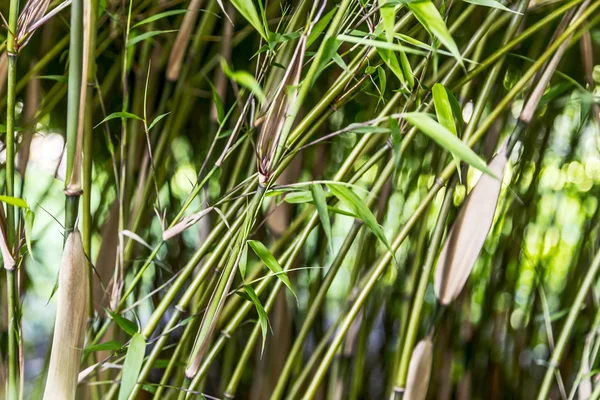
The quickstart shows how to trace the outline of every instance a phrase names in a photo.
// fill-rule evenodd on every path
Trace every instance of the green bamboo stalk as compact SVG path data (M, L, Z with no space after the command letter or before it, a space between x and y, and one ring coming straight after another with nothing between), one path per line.
M600 251L598 251L585 275L580 287L574 300L570 307L568 315L555 346L551 359L549 360L545 375L537 397L538 400L544 400L550 398L548 396L555 374L554 374L561 361L568 340L571 334L586 297L594 282L596 276L600 267ZM595 389L590 399L598 399L600 396L600 390L598 385Z
M391 399L401 399L405 388L409 364L413 348L416 342L420 319L427 289L430 279L431 272L439 250L439 246L442 240L446 225L447 218L453 204L453 200L455 182L447 186L442 205L440 209L430 242L425 262L423 266L417 288L411 308L410 316L407 330L403 345L402 355L396 377Z
M6 196L14 196L15 154L15 145L14 141L15 127L15 94L17 59L18 54L15 47L18 13L19 15L19 0L11 0L10 5L7 44L8 61L7 80L7 106L6 129ZM7 260L4 260L7 277L6 281L7 289L7 312L8 324L7 331L8 341L7 348L8 356L6 392L7 399L12 400L19 398L19 367L18 344L17 335L19 324L17 318L18 312L18 299L16 283L16 270L8 265ZM7 231L7 243L12 252L17 243L15 220L15 207L7 205L6 215Z
M67 190L74 172L74 168L81 168L81 165L76 165L75 159L77 151L81 151L81 148L78 149L78 126L80 109L80 101L82 81L83 61L83 0L73 0L71 7L71 19L69 56L67 120L66 132L67 138L67 162L65 178L65 189ZM65 191L65 238L73 231L78 217L78 209L81 192L76 187L74 191Z

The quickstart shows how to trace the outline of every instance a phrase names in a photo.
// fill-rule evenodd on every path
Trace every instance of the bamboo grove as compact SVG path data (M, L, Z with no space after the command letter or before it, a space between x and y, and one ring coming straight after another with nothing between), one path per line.
M7 399L405 399L599 399L600 316L598 282L600 262L600 0L88 0L4 0L1 5L3 27L0 60L0 164L0 251L4 272L0 280L0 394Z

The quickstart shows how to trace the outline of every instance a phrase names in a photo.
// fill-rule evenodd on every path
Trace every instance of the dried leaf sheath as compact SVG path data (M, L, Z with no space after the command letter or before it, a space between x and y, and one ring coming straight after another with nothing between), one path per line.
M69 235L64 248L59 274L59 281L57 309L51 356L43 400L68 400L75 399L78 375L84 342L87 316L87 266L80 233L76 230Z
M274 159L276 154L280 139L281 132L287 116L287 111L297 98L297 87L300 81L306 43L306 35L303 35L298 42L296 49L281 83L277 88L268 107L261 131L257 147L257 159L260 185L264 185L269 180L272 172Z
M406 400L424 400L426 397L429 383L432 364L433 350L433 344L431 338L427 338L417 343L411 356L408 373L406 388L403 399Z
M439 257L435 273L434 284L436 296L441 304L446 305L453 301L461 292L480 253L492 225L502 184L501 180L507 160L506 142L499 152L490 162L489 167L499 179L483 174L468 196L456 220L447 237Z

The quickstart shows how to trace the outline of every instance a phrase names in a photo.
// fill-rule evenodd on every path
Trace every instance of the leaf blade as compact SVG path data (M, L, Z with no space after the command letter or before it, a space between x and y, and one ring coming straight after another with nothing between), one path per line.
M140 333L135 333L132 338L128 349L123 367L123 372L118 399L121 400L127 400L137 381L138 376L141 369L145 353L146 342L144 338Z

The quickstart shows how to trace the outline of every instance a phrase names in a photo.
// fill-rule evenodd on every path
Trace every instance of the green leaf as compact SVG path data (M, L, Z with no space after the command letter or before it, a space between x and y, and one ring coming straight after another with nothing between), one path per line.
M226 75L242 86L246 88L252 92L257 98L262 105L266 102L266 97L261 87L252 75L246 71L232 71L223 59L221 63L223 69Z
M132 119L143 120L142 118L134 114L128 112L124 112L123 111L119 112L115 112L109 115L94 127L94 129L105 122L106 122L110 120L119 118L124 119Z
M377 48L377 52L384 62L397 77L400 81L403 86L407 83L406 79L394 52L392 50L380 48Z
M43 75L41 76L37 76L37 79L54 80L52 81L63 82L67 82L67 76L63 75Z
M405 78L410 89L414 87L415 80L414 82L414 76L411 65L405 52L404 51L400 51L399 53L400 57L400 62L403 72Z
M151 31L145 32L139 35L129 38L128 43L127 41L127 46L132 46L138 43L154 36L162 34L167 33L177 32L177 30L153 30L155 31Z
M142 25L150 23L160 19L175 15L179 15L180 14L185 13L189 10L185 9L178 9L176 10L172 10L161 12L144 19L141 21L132 26L131 29L133 29Z
M405 47L397 43L391 43L386 41L369 39L364 37L358 37L341 34L337 36L337 40L353 43L361 44L367 46L371 46L377 48L379 51L380 49L403 52L410 54L425 55L427 54L423 51Z
M33 256L32 245L32 235L33 225L35 217L35 213L31 209L27 208L25 212L25 233L26 245L30 256L35 264L35 260Z
M327 183L327 185L332 192L350 211L358 216L372 233L383 243L393 256L394 262L396 262L392 249L384 233L382 228L378 223L374 215L361 198L348 188L341 184Z
M456 136L458 136L453 114L452 107L449 100L446 89L442 84L437 83L433 86L432 91L436 114L440 124L450 131Z
M380 7L380 14L382 18L384 30L387 38L388 42L393 42L394 35L395 29L394 31L395 19L396 13L395 6L389 5L387 0L379 0L378 3Z
M346 210L331 206L327 206L328 210L336 214L338 214L346 216L357 219L359 219L359 217L355 214Z
M296 296L290 281L286 272L282 268L273 255L261 242L254 240L249 240L247 242L255 253L272 272L289 288L292 293Z
M312 30L310 35L308 36L307 41L306 48L308 49L315 40L320 36L331 20L335 14L338 8L334 7L315 24Z
M162 114L157 116L152 122L148 128L148 132L149 131L161 120L165 117L171 113L169 112Z
M314 83L329 63L334 57L337 53L337 51L341 43L337 39L333 37L329 37L323 45L323 51L319 63L317 70L314 77L313 82Z
M382 133L386 134L390 133L390 129L384 127L374 126L368 125L370 126L358 126L354 128L350 128L350 131L356 133L361 134L365 134L374 133L372 134Z
M137 324L132 321L123 317L118 314L106 309L106 311L110 316L124 332L131 336L135 335L138 331Z
M380 97L379 101L381 101L382 100L386 90L387 79L386 76L385 71L381 66L377 66L377 70L379 82Z
M139 333L135 333L132 338L127 352L122 371L123 373L118 398L118 400L127 400L130 394L137 382L137 379L142 366L145 353L146 342L143 336Z
M314 202L316 206L319 217L327 238L329 245L329 249L331 254L333 254L333 249L332 230L329 216L327 206L327 202L325 194L320 184L311 184L310 189Z
M20 198L9 196L0 195L0 201L7 203L7 204L21 208L28 209L29 207L26 201Z
M435 141L445 149L449 151L463 161L477 169L493 177L497 178L494 173L490 170L485 162L463 142L456 137L446 128L441 125L424 113L412 112L403 114L404 119L412 125L416 127Z
M268 329L268 316L257 295L251 286L247 285L244 285L244 290L248 297L255 306L258 316L263 338L262 342L261 355L264 350L264 348L266 341Z
M242 250L239 263L239 268L241 276L245 279L247 267L247 258L248 248L247 244L244 244Z
M391 131L391 139L393 151L394 161L394 166L396 170L400 167L400 154L401 138L398 120L394 118L390 118L388 124Z
M313 198L312 194L308 191L300 191L291 193L285 195L284 200L286 203L293 204L310 203L313 199Z
M458 137L457 130L455 122L451 103L450 102L446 88L441 83L436 83L432 89L433 98L437 117L440 124L451 132L454 136ZM460 171L460 161L456 155L453 152L452 155L456 163L456 166L459 178L462 182Z
M514 11L500 3L500 2L493 0L462 0L464 1L471 4L500 9L501 10L519 14L521 14L515 11Z
M224 119L225 113L222 101L220 97L215 88L211 85L213 101L214 102L217 113L217 121L220 125Z
M419 22L434 36L449 50L461 65L463 63L461 55L446 25L439 12L432 1L426 0L427 1L411 2L407 4L408 7L413 13Z
M264 40L268 42L267 31L265 26L263 26L260 18L254 5L252 0L231 0L231 3L250 24L257 30Z
M120 350L123 346L123 344L117 341L109 341L107 342L101 343L87 347L84 351L84 358L85 358L91 353L99 351L116 351Z

